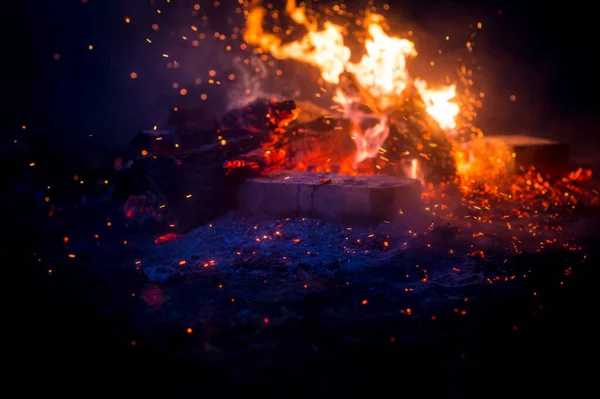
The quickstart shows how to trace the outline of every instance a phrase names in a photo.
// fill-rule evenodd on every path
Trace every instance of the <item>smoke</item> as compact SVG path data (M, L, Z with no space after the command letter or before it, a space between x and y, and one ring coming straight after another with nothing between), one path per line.
M281 99L282 93L271 92L264 90L263 87L268 81L270 77L269 68L258 56L252 55L249 59L248 64L242 63L236 63L235 67L237 79L236 80L237 83L229 87L227 93L227 110L241 108L253 101L260 98Z

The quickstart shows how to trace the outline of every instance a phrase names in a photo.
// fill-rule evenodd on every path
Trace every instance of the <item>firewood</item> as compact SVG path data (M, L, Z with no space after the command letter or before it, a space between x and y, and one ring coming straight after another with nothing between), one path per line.
M385 118L389 122L390 132L382 148L384 149L377 154L372 162L377 166L377 170L385 174L406 175L405 165L409 163L416 158L423 176L427 181L452 179L456 171L452 150L452 144L449 140L446 133L426 110L425 105L416 89L410 85L404 91L404 101L397 106L383 110L375 99L360 84L352 73L346 72L340 78L342 92L350 98L358 99L357 110L367 115L371 114L377 119Z
M296 120L299 124L309 123L322 118L331 116L331 112L309 101L295 101L296 104L300 111L297 119Z
M392 128L384 147L389 150L382 156L393 163L416 159L418 163L424 178L429 181L450 179L457 173L453 153L453 146L446 133L439 125L425 110L421 100L417 95L407 97L403 105L394 108L387 111Z
M445 133L428 113L416 91L408 91L404 104L383 112L351 74L345 74L343 88L348 94L361 99L358 104L362 112L387 119L390 125L390 133L380 153L374 158L352 168L357 147L351 137L355 121L325 115L326 111L315 106L303 104L311 113L322 114L313 120L297 119L302 110L292 101L257 100L240 109L229 112L220 120L219 128L212 131L187 131L180 127L199 126L200 122L188 123L184 119L177 121L178 131L146 131L136 138L137 152L135 168L143 177L141 181L161 202L161 213L169 223L184 231L211 220L235 206L235 193L240 182L247 178L280 169L301 169L328 172L374 172L392 175L406 175L406 162L417 158L426 178L451 176L455 172L451 145ZM140 146L148 146L143 153Z

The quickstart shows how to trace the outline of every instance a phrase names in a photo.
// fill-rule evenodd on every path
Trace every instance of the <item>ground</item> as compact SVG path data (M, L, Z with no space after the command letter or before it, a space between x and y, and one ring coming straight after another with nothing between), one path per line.
M24 306L14 330L22 349L16 362L21 374L45 383L48 390L85 392L90 389L129 390L133 393L149 392L227 394L353 393L360 389L406 392L441 397L485 397L526 390L552 392L562 389L570 393L587 386L585 356L595 344L593 293L597 282L598 238L593 226L598 219L594 210L581 211L560 222L565 226L554 243L513 224L513 230L428 218L426 227L416 232L392 223L366 228L349 228L310 219L248 221L230 213L183 236L168 240L165 232L137 226L124 216L119 203L107 202L66 207L48 217L48 206L22 200L5 203L14 224L11 247L20 253L20 270L28 280L17 301Z

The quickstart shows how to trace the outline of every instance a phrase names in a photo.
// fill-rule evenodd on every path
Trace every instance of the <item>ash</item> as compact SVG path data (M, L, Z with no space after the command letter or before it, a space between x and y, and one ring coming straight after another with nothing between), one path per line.
M146 301L160 319L176 319L184 325L192 326L202 320L217 317L225 324L234 325L268 320L268 324L286 324L290 319L301 320L316 310L307 304L320 304L319 310L328 320L351 321L365 317L399 314L429 318L446 309L462 315L467 315L465 303L486 297L518 291L533 272L534 266L523 263L529 253L542 257L547 253L564 252L569 260L552 273L568 274L574 264L582 264L587 253L584 247L572 239L573 228L568 228L561 236L552 230L552 241L544 236L543 232L531 234L528 221L521 221L522 229L472 224L465 221L421 220L419 224L411 221L412 226L422 226L418 231L397 223L386 223L369 227L345 227L307 218L254 222L238 217L233 213L165 243L154 244L144 251L144 258L133 263L133 267L142 270L151 283L157 283L163 288L159 303Z

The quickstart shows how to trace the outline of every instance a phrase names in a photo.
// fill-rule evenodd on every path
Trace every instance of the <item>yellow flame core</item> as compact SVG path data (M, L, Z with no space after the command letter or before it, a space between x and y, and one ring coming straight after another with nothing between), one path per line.
M456 126L456 117L460 110L459 106L451 101L456 95L456 86L454 85L439 89L429 89L426 81L417 78L413 83L419 92L422 98L425 103L425 107L427 111L440 125L443 129L448 130L454 129Z
M255 3L248 13L244 38L247 43L269 52L277 59L292 59L312 65L319 69L324 80L332 84L340 84L340 75L345 72L352 73L362 88L367 91L377 110L382 112L403 101L403 92L410 83L416 88L425 103L425 109L445 130L452 131L456 126L456 118L460 110L458 105L452 102L456 95L456 89L454 85L436 89L428 87L426 82L419 79L413 80L407 70L406 59L417 55L414 43L409 40L387 35L382 26L384 20L383 16L376 14L368 14L363 24L368 34L365 44L365 53L358 63L351 63L351 49L344 44L344 28L326 20L320 30L315 22L311 23L304 7L297 7L294 0L287 0L285 11L295 22L306 27L307 33L298 40L283 44L279 37L264 31L263 24L266 10ZM379 122L374 126L363 131L356 128L353 134L357 144L356 162L374 157L389 133L389 128L385 127L387 121L385 116L381 115ZM354 100L337 90L334 100L342 106L351 119L357 121L366 115L358 115L351 105Z
M276 48L275 52L270 51L276 58L283 59L290 58L305 62L315 66L320 69L323 79L330 83L339 83L339 76L345 70L351 55L350 49L343 45L344 39L341 27L329 22L325 22L323 31L309 31L300 41L296 41Z
M406 67L406 57L413 57L417 55L414 44L408 40L388 36L378 22L378 15L372 15L368 18L367 30L371 38L365 41L366 53L358 64L348 62L345 69L354 74L361 85L370 92L372 96L378 100L381 109L386 109L397 103L410 79Z

